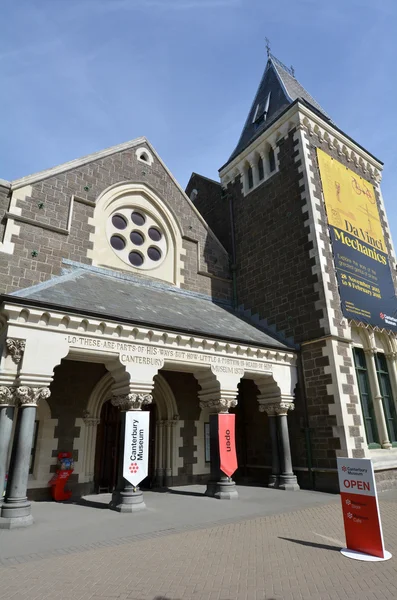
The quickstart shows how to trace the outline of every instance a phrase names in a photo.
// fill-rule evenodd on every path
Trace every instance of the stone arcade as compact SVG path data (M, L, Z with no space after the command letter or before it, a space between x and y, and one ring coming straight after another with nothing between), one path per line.
M339 129L284 65L271 55L236 149L220 171L220 183L193 173L185 193L144 137L12 182L0 180L0 351L0 489L7 476L7 486L0 512L0 527L11 528L32 523L30 499L49 499L48 482L54 472L58 451L73 452L75 469L69 483L75 497L94 492L114 492L110 508L131 512L144 505L142 491L126 484L121 474L123 423L127 410L150 410L149 473L141 489L203 483L215 498L236 497L235 484L220 474L209 451L209 415L230 411L236 414L237 483L257 482L289 491L302 486L337 491L336 456L372 457L380 487L393 486L397 470L396 372L397 344L392 315L384 315L385 329L343 317L316 153L319 148L373 185L395 286L395 257L379 185L382 164Z

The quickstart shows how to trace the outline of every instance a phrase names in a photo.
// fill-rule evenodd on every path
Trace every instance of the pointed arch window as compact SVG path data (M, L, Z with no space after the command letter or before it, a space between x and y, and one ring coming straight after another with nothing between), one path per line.
M382 401L389 439L393 446L397 446L397 424L396 411L391 386L388 367L385 355L382 353L377 353L375 356L376 369L380 391L382 397Z
M247 172L248 183L248 187L250 190L253 186L253 171L251 166L249 166Z
M274 149L272 148L270 148L268 153L268 157L269 169L270 173L274 172L276 168L275 157Z
M380 448L379 439L373 403L370 388L366 360L364 352L361 348L354 348L353 352L357 379L361 404L366 435L369 448Z
M264 166L262 157L260 156L258 160L257 167L258 165L258 173L259 179L260 181L264 179Z

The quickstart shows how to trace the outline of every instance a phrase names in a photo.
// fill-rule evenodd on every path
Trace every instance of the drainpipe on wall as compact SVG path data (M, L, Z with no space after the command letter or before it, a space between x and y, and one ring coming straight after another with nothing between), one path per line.
M310 485L310 489L315 490L315 474L312 467L312 446L310 429L309 424L309 417L307 400L306 391L306 384L303 366L302 354L299 354L298 361L298 370L302 384L301 389L301 393L303 400L304 413L305 427L304 425L305 443L308 469Z

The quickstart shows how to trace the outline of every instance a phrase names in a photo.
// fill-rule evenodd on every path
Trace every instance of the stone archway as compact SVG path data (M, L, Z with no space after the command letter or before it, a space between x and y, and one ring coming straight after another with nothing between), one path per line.
M155 486L171 485L173 476L177 474L177 454L176 425L179 419L175 397L171 388L163 376L159 373L154 378L153 401L156 406L155 441L153 450L154 456L153 482ZM96 385L89 398L84 417L85 430L84 447L84 481L88 483L94 480L97 435L97 428L100 423L102 407L111 398L114 381L113 375L109 371Z

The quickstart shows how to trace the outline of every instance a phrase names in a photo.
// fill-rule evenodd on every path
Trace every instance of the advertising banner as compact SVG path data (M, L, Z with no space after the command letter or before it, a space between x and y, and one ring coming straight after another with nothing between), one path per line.
M375 195L374 186L318 148L317 153L337 277L343 313L345 317L397 332L397 299Z
M127 411L125 414L125 431L124 448L123 477L135 487L148 476L149 431L149 419L150 413L147 411Z
M218 433L219 443L220 469L229 477L231 477L238 467L237 460L235 442L235 414L218 414Z
M359 459L337 458L340 493L341 498L347 549L385 559L385 551L373 467L371 459Z

